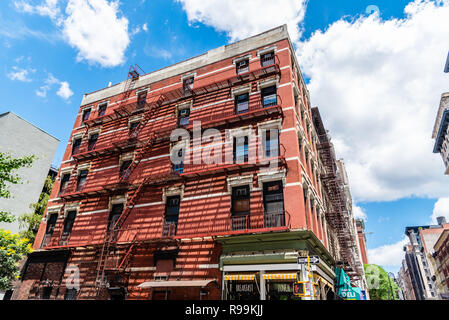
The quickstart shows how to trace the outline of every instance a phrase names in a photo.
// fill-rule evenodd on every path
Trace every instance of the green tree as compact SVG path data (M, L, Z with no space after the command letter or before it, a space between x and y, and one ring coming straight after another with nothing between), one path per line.
M5 291L11 288L12 281L19 278L19 261L27 254L32 252L31 244L28 239L22 238L17 234L12 234L11 231L0 229L0 290Z
M399 293L398 295L399 287L395 282L382 267L372 264L364 264L365 274L369 286L369 290L370 300L399 300ZM392 290L393 292L394 299L392 297Z
M27 156L19 158L14 158L9 155L5 153L0 152L0 198L10 198L11 194L9 188L9 184L17 184L21 183L21 179L15 171L23 167L30 167L35 159L35 156ZM0 210L0 221L11 223L16 219L10 213Z
M18 220L20 224L21 228L25 230L20 233L21 236L30 239L31 243L33 243L35 239L36 234L40 224L52 190L54 182L49 175L46 179L43 190L41 194L38 202L30 205L30 208L34 211L32 212L23 214Z
M31 244L27 238L22 238L17 234L13 234L7 230L0 229L0 290L6 291L11 288L11 282L19 277L19 262L24 256L32 251ZM21 179L16 172L19 168L31 166L35 158L34 156L28 156L20 158L14 158L7 154L0 152L0 198L11 198L11 193L9 189L9 184L17 184L21 183ZM14 216L7 212L0 210L0 222L12 223L15 219Z

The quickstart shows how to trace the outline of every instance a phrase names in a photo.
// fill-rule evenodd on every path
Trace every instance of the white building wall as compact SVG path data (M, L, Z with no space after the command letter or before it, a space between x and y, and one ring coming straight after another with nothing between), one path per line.
M13 157L20 157L24 156L35 155L37 158L31 168L22 168L16 172L22 179L23 184L14 185L10 185L10 189L12 198L8 199L0 198L0 210L12 213L16 218L25 213L31 212L30 205L37 202L41 193L55 153L59 142L59 140L50 135L11 112L0 115L0 152L4 153L8 153ZM0 228L10 230L15 233L19 231L19 224L17 221L11 224L0 223Z

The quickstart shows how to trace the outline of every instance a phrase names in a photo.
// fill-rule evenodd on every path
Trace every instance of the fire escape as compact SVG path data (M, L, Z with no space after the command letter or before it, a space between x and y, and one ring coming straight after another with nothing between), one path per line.
M357 235L350 231L353 229L351 218L345 191L345 186L341 176L338 171L334 148L324 127L318 111L314 108L312 112L314 124L318 135L319 141L317 148L322 163L326 171L322 176L323 186L327 193L332 206L327 213L328 221L333 229L337 234L341 258L345 272L350 276L352 280L356 280L360 279L363 273L363 267L358 256L357 245Z
M249 72L228 78L221 81L190 89L182 88L177 88L158 95L153 95L146 99L145 107L139 107L137 102L128 102L140 76L139 70L137 66L130 68L119 106L107 114L85 122L86 128L85 136L90 129L102 124L116 122L124 118L143 113L141 120L137 127L130 131L127 138L100 149L95 148L75 153L73 157L76 161L75 172L79 162L104 156L115 154L134 149L136 150L134 158L128 168L122 173L117 182L103 186L96 190L74 190L74 187L68 188L74 192L66 192L60 196L64 202L94 196L109 194L119 194L127 191L130 195L119 218L105 232L98 260L96 283L95 281L96 295L100 295L100 289L107 285L106 274L111 271L116 274L123 274L128 265L136 249L143 240L139 236L140 229L136 228L123 244L120 235L127 231L124 227L144 188L153 188L188 180L198 179L198 177L223 173L227 175L258 166L253 164L241 164L230 167L204 168L196 168L184 173L172 171L139 179L130 179L145 156L157 143L169 141L171 131L177 126L166 126L166 130L144 130L150 134L142 139L142 131L161 107L192 100L196 103L206 104L215 102L219 99L227 99L231 97L232 87L252 83L257 80L272 76L281 75L278 59L272 64L261 67ZM239 121L250 120L258 118L284 118L279 95L277 103L268 107L260 103L250 104L247 112L238 114L231 112L224 114L219 112L195 119L201 121L203 129L211 127L228 127ZM167 238L173 238L175 232L168 232L164 229L161 235L155 237L154 242ZM122 252L122 258L111 266L108 262L118 251ZM280 166L286 167L286 162L283 154L279 154ZM285 223L290 225L290 217L286 211ZM129 183L136 180L140 181L135 184ZM192 130L191 123L186 129Z

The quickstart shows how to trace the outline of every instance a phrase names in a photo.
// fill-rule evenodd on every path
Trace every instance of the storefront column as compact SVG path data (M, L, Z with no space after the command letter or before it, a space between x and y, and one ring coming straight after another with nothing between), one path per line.
M266 300L266 292L265 281L264 276L265 272L264 270L260 270L259 274L260 280L260 286L259 284L260 290L260 300Z

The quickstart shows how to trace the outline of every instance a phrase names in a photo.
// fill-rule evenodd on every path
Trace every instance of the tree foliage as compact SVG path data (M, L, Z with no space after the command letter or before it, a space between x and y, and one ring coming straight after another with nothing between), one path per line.
M33 211L29 213L25 213L18 219L20 224L21 228L26 230L21 232L21 236L30 239L31 243L33 243L35 239L36 234L40 224L48 202L54 182L49 175L46 179L43 190L41 194L38 202L30 205L30 207Z
M28 239L22 238L17 234L13 234L8 230L0 229L0 290L5 291L11 288L12 281L19 278L19 261L27 254L32 252L31 244Z
M24 256L32 251L31 242L26 238L22 238L17 234L12 234L11 231L0 229L0 290L5 291L11 288L11 282L19 277L19 262ZM21 183L21 177L15 172L22 167L30 167L35 159L35 156L27 156L19 158L14 158L7 154L0 152L0 198L11 198L11 193L8 185ZM5 222L9 223L14 222L15 218L9 213L4 211L0 211L0 222Z
M19 158L14 158L9 155L5 153L0 152L0 198L10 198L11 195L8 184L17 184L21 183L21 179L15 171L23 167L30 167L35 159L35 156L27 156ZM13 222L14 218L11 214L0 210L0 222Z
M370 300L399 300L399 296L398 291L400 290L398 286L395 282L381 266L370 264L364 265L366 279L370 286L369 290ZM392 298L392 290L393 294L394 298Z

